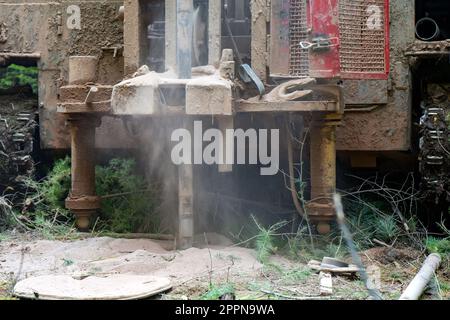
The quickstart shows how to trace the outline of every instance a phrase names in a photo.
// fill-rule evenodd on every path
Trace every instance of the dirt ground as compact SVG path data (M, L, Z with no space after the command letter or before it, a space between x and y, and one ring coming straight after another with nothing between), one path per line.
M181 251L173 250L174 242L145 239L119 239L104 237L67 241L54 241L38 239L27 239L23 235L0 240L0 298L10 298L13 285L19 280L32 276L54 274L89 275L122 274L147 274L169 278L174 286L171 291L156 297L158 299L196 299L216 288L228 284L232 284L237 299L368 299L363 283L356 277L333 276L333 296L320 296L319 287L319 275L305 264L292 261L280 256L275 255L264 265L257 261L255 250L240 247L230 246L224 238L216 237L216 242L207 246L198 243L199 247ZM386 299L396 299L414 275L421 263L418 253L411 250L403 250L392 253L385 252L385 248L375 248L361 254L366 264L375 264L381 268L381 291ZM390 263L387 258L396 255Z

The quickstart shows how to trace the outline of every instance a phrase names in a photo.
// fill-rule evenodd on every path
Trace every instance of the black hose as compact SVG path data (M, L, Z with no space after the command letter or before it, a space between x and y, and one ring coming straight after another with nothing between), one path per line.
M416 36L421 40L426 41L430 41L437 40L439 37L441 33L440 29L437 23L434 19L427 17L426 17L417 21L415 29Z

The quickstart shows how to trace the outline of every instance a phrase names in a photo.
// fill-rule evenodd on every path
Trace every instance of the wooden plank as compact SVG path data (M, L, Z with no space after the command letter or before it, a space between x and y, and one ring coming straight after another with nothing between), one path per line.
M418 57L427 56L441 56L450 55L450 51L410 51L412 52L407 52L406 51L405 56L414 56Z
M332 268L326 267L322 267L320 261L312 260L308 263L308 267L315 271L332 273L333 274L344 274L355 273L359 272L359 268L355 265L350 265L347 267L338 267Z
M111 112L111 101L102 101L96 102L86 104L82 102L62 103L57 106L57 112L62 113L67 113L65 114L72 113L107 113Z
M238 101L236 104L236 112L308 112L312 111L335 112L338 110L338 106L337 102L333 101L299 101L273 102L254 102Z
M253 69L261 80L265 83L267 79L266 69L267 61L267 4L266 0L251 0L252 23L251 30L252 28L251 49L251 65Z
M209 6L208 29L208 41L209 45L208 50L208 64L216 66L219 66L221 55L221 36L222 32L221 27L221 1L209 1Z
M124 8L124 62L125 74L128 75L133 73L140 67L141 61L141 49L140 42L141 38L142 22L139 1L137 0L128 0Z
M289 74L289 60L290 52L289 29L289 16L290 0L272 0L271 5L271 13L270 46L270 74L280 74L285 75Z
M0 57L8 59L28 59L37 60L41 58L41 54L39 52L29 53L25 53L7 52L0 52Z

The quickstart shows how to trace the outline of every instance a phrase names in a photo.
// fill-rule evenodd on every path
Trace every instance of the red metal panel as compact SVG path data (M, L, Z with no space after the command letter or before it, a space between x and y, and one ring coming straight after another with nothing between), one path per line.
M387 79L389 71L389 0L308 0L309 20L311 31L311 41L318 38L329 39L331 46L320 50L310 49L310 76L320 78L365 79Z
M335 44L339 36L339 15L339 0L309 0L309 22L311 30L311 40L320 37L334 39ZM318 50L311 50L309 55L310 59L310 76L320 78L333 78L339 76L340 67L338 46L335 45L326 49Z
M307 0L271 0L270 41L270 58L269 63L270 75L273 77L305 77L309 76L309 51L301 48L299 43L309 40L309 27L307 23Z
M289 0L290 4L290 8L289 17L290 21L289 26L290 55L289 60L289 75L295 77L309 77L309 50L303 50L299 43L309 40L310 33L308 21L308 17L307 0Z

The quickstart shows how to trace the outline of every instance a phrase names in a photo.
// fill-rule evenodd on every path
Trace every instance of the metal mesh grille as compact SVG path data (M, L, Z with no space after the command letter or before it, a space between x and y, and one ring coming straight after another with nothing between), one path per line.
M346 72L369 73L385 73L385 9L384 4L385 0L341 0L339 6L340 48L341 71Z
M290 51L289 74L293 76L305 77L309 75L309 63L308 50L301 49L299 43L308 40L308 32L306 12L306 0L290 0L290 24L289 29Z

